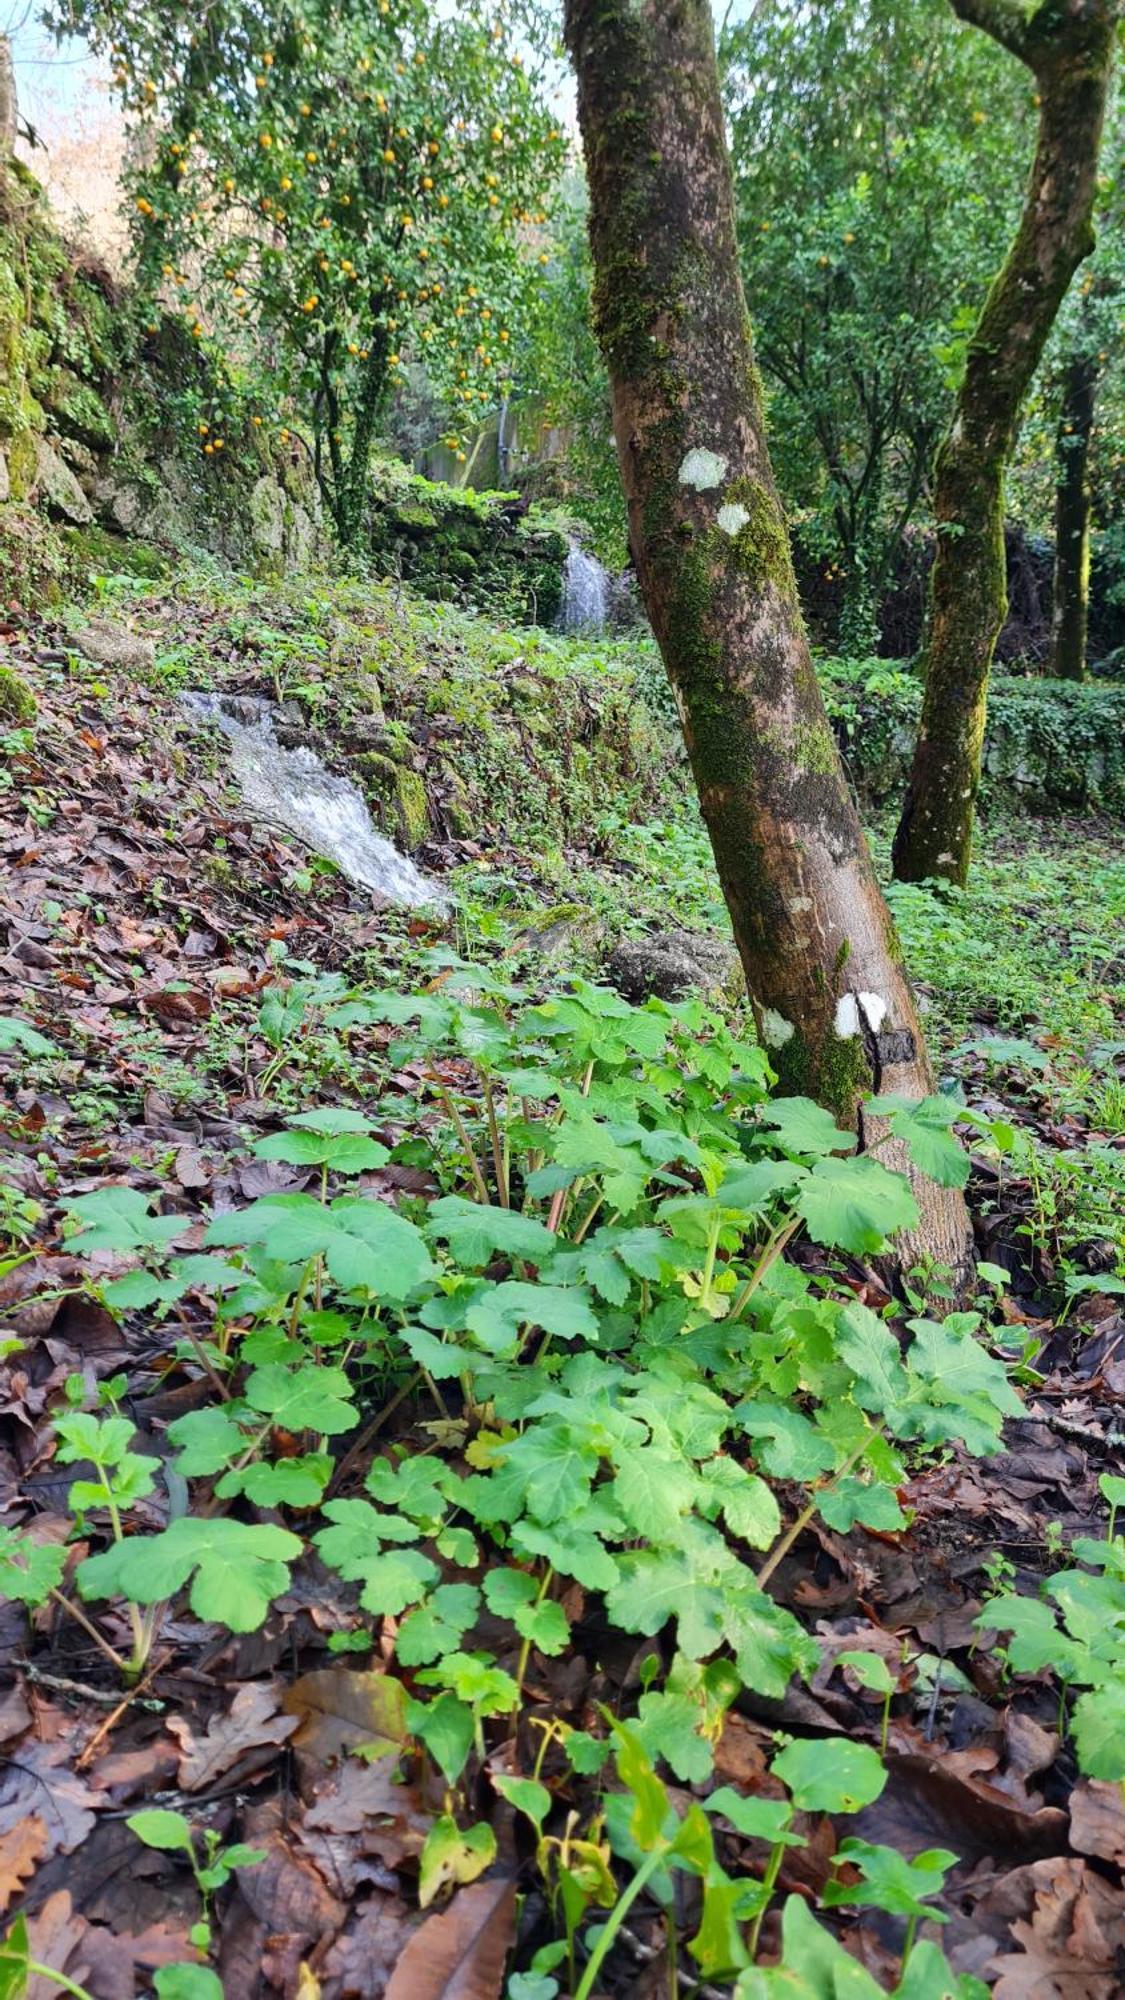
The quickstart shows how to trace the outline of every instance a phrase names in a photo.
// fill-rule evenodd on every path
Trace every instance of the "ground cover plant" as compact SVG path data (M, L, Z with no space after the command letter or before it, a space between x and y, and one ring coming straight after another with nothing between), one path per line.
M1061 1909L1093 1932L1091 1978L1111 1980L1117 1800L1125 1763L1113 1357L1120 1323L1119 974L1111 922L1123 866L1108 829L1045 831L1031 872L1002 821L970 891L899 890L896 913L928 1003L942 1088L925 1107L892 1111L924 1171L970 1182L983 1252L975 1300L949 1315L934 1270L889 1285L882 1254L911 1216L911 1190L813 1103L773 1096L769 1060L735 999L626 1002L600 971L611 943L665 921L668 882L701 929L722 921L708 854L686 798L664 822L621 813L553 837L431 833L424 854L452 868L462 903L449 924L383 913L239 808L218 745L178 717L176 689L199 678L270 694L285 639L312 711L360 616L374 656L401 603L344 586L254 604L218 576L114 595L160 644L137 681L83 662L77 635L30 628L16 646L38 713L10 737L4 839L26 862L9 877L3 1029L14 1119L4 1201L10 1455L0 1585L21 1671L5 1709L4 1860L11 1886L3 1967L16 1993L48 1968L97 1998L114 1978L171 1995L276 1990L454 1992L459 1976L516 2000L631 1990L972 1995L1030 1975L1055 1945ZM495 644L487 630L418 609L413 673L456 679L455 649ZM603 648L597 673L632 673ZM564 927L566 966L543 940Z

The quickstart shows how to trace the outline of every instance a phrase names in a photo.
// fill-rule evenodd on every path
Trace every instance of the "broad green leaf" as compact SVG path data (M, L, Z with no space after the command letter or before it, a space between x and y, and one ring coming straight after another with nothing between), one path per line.
M564 1339L598 1340L598 1323L590 1307L588 1290L584 1287L567 1288L508 1280L489 1288L468 1307L466 1325L486 1350L499 1355L516 1351L523 1326L538 1327L546 1333Z
M780 1532L781 1518L777 1501L771 1489L762 1479L750 1473L733 1458L716 1457L708 1460L701 1469L702 1478L700 1508L710 1519L720 1511L729 1532L758 1549L769 1548Z
M865 1113L888 1118L891 1132L907 1145L914 1167L943 1186L962 1188L968 1183L970 1164L968 1153L951 1131L960 1109L956 1102L939 1095L916 1101L896 1095L889 1095L869 1101L864 1108Z
M361 1499L328 1501L322 1508L322 1515L334 1524L313 1537L323 1561L346 1580L362 1583L360 1604L377 1616L397 1616L410 1606L419 1603L440 1579L438 1567L418 1550L406 1546L383 1551L379 1542L388 1537L396 1541L414 1539L419 1530L393 1514L380 1514Z
M335 1172L345 1174L361 1173L384 1165L390 1157L388 1147L368 1136L365 1130L334 1132L300 1129L292 1129L269 1135L255 1142L250 1151L258 1158L281 1161L296 1165L326 1166Z
M354 1427L358 1420L358 1412L350 1399L355 1391L344 1369L306 1364L292 1370L276 1363L268 1364L253 1371L246 1382L244 1395L252 1409L270 1417L275 1425L289 1431L313 1430L326 1435L338 1435Z
M703 1802L705 1811L722 1815L743 1837L764 1841L771 1846L782 1845L796 1847L808 1845L804 1837L791 1831L793 1808L789 1801L745 1795L728 1786L723 1786L709 1795Z
M194 1859L195 1852L189 1823L181 1813L172 1810L153 1808L140 1811L127 1818L126 1824L146 1846L160 1850L185 1852Z
M464 1634L476 1622L480 1606L480 1591L473 1585L447 1584L438 1586L423 1604L409 1613L400 1626L395 1643L396 1658L402 1666L411 1667L425 1665L457 1649Z
M495 1860L497 1849L496 1839L490 1825L481 1824L462 1832L450 1814L443 1814L434 1821L426 1838L420 1858L419 1877L419 1904L422 1909L429 1907L441 1892L476 1880Z
M1079 1697L1075 1704L1072 1725L1075 1748L1081 1770L1092 1779L1115 1782L1125 1779L1125 1680L1117 1680Z
M876 1751L867 1746L840 1738L795 1740L778 1754L771 1767L773 1774L785 1784L798 1810L834 1813L854 1813L878 1798L885 1787L887 1774Z
M877 1908L895 1914L941 1922L949 1920L940 1912L927 1907L928 1900L941 1894L948 1871L957 1863L957 1854L943 1849L926 1850L909 1859L896 1849L849 1837L840 1843L832 1862L857 1868L862 1879L856 1884L846 1884L837 1879L830 1880L823 1889L821 1899L826 1907L847 1906Z
M859 1255L877 1254L898 1230L915 1226L919 1218L916 1201L904 1176L889 1172L869 1156L852 1159L819 1159L799 1190L794 1205L815 1242Z
M841 1311L836 1344L837 1352L856 1377L853 1394L860 1407L871 1412L888 1415L909 1399L909 1382L896 1336L888 1325L859 1300L848 1302Z
M39 1058L48 1058L60 1055L60 1049L20 1017L0 1017L0 1055L16 1048L31 1056Z
M610 1490L610 1499L636 1533L653 1542L675 1542L681 1520L700 1496L703 1487L699 1476L687 1462L669 1457L650 1447L641 1446L628 1451L622 1460Z
M541 1829L551 1809L551 1795L545 1786L536 1780L493 1772L491 1779L493 1789L515 1809L530 1819L537 1829Z
M23 1603L31 1608L43 1604L51 1590L59 1586L66 1566L67 1550L62 1545L33 1542L28 1535L0 1528L0 1599Z
M264 1621L271 1603L289 1587L289 1565L303 1552L300 1538L272 1524L248 1524L223 1516L205 1520L185 1515L156 1536L133 1536L81 1562L76 1573L80 1594L87 1599L120 1595L132 1602L150 1605L172 1597L192 1577L190 1602L198 1617L220 1623L237 1632L254 1630Z
M407 1704L407 1725L411 1733L423 1743L449 1785L454 1785L460 1777L473 1742L474 1722L472 1709L447 1690L428 1703L412 1700Z
M66 1211L67 1220L76 1219L82 1228L68 1238L68 1246L83 1254L97 1250L112 1250L124 1253L162 1246L186 1230L188 1218L153 1216L149 1206L156 1197L143 1195L133 1187L109 1186L90 1194L70 1199Z
M758 1115L760 1122L777 1133L777 1146L785 1152L813 1158L854 1152L858 1141L855 1133L841 1130L830 1113L811 1099L803 1097L787 1097L774 1100L760 1108Z
M206 1965L185 1963L160 1966L153 1972L153 1986L159 2000L224 2000L222 1984L217 1974Z
M472 1202L451 1194L431 1203L425 1224L430 1235L448 1242L452 1257L468 1270L483 1267L497 1254L539 1264L558 1249L558 1239L542 1221L518 1212Z

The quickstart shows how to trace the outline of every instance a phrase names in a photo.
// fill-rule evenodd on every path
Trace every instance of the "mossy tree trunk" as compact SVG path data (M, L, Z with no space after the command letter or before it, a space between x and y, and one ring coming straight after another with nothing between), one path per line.
M1086 675L1089 598L1091 501L1089 466L1100 367L1095 353L1078 350L1069 357L1063 371L1062 392L1056 437L1055 546L1050 673L1059 678L1082 680Z
M579 82L579 110L590 188L596 322L610 377L616 440L639 584L679 707L693 771L761 1034L785 1091L812 1094L864 1139L862 1101L874 1089L925 1097L933 1084L910 989L827 719L799 609L786 524L771 470L735 239L730 173L708 0L566 0L566 34ZM924 1184L922 1234L908 1254L923 1250L961 1272L968 1262L969 1232L962 1198Z
M1019 227L974 331L952 424L938 454L934 499L937 539L923 651L925 695L913 766L894 846L894 871L900 881L942 877L964 884L968 877L992 657L1008 606L1004 540L1004 486L1023 401L1075 269L1094 247L1092 220L1099 152L1120 0L1044 0L1029 10L1020 0L950 0L956 15L982 29L1031 68L1040 105L1036 152Z

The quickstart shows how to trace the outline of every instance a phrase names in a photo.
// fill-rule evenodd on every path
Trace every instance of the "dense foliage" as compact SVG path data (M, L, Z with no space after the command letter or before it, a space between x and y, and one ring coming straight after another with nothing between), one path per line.
M177 6L92 6L79 17L98 47L110 47L116 83L133 124L132 193L140 240L142 277L182 312L194 336L214 346L222 370L247 384L258 414L284 422L308 447L342 540L354 540L362 517L370 447L380 415L408 357L420 357L449 418L448 441L462 451L462 437L509 389L534 314L536 282L546 258L540 232L565 140L537 87L509 7L479 0L441 19L419 0L386 0L378 8L314 0L264 20L258 8L233 3L200 12L181 0ZM222 451L221 414L200 421L200 449Z

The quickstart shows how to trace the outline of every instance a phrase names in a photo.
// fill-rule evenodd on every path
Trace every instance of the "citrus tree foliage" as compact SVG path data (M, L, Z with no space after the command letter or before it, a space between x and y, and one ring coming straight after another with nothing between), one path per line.
M420 359L452 418L447 437L453 448L502 393L517 328L532 309L544 251L536 241L547 192L566 145L541 94L507 0L468 0L446 15L417 0L307 0L264 12L246 0L224 0L205 10L182 0L80 7L78 25L111 54L114 79L134 127L132 187L142 273L183 314L194 337L265 368L274 413L289 396L342 540L354 539L361 517L370 443L386 400L409 358Z
M844 644L855 650L872 650L875 610L904 532L924 501L931 458L947 420L967 338L1005 244L1021 188L1011 162L1031 156L1032 90L985 38L957 26L945 0L864 0L844 8L826 0L779 0L729 31L723 44L743 267L759 356L771 398L771 437L784 493L801 520L805 545L844 574Z

